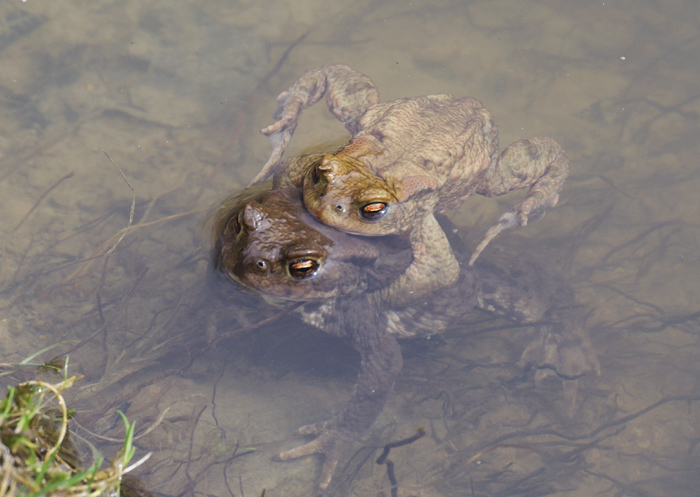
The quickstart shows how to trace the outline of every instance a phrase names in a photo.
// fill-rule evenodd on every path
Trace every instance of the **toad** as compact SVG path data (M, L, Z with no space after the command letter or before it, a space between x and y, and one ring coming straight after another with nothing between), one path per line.
M518 140L499 154L497 125L490 114L476 98L442 94L403 98L381 103L377 88L369 77L344 65L328 65L305 73L286 91L279 95L275 123L261 131L273 141L274 149L270 158L251 185L274 175L277 186L292 185L302 187L306 209L325 224L349 233L372 236L402 233L410 239L413 259L402 275L372 297L390 305L403 305L441 288L454 284L461 272L446 236L434 217L434 212L442 212L457 206L475 193L487 196L502 195L513 190L529 188L528 193L499 219L478 244L469 261L471 266L490 241L502 231L517 225L526 225L530 216L542 216L546 209L555 205L568 172L568 160L561 146L551 138L537 137ZM312 164L288 163L280 160L290 142L302 111L324 96L329 109L351 134L351 140L339 150Z
M359 350L362 362L356 385L344 410L331 419L299 428L300 434L317 436L312 442L279 454L282 461L322 452L325 458L319 488L327 488L340 459L372 424L384 407L402 366L402 354L396 338L428 336L447 328L475 308L485 309L521 323L536 323L547 312L550 301L557 291L554 285L540 274L531 274L532 266L505 271L481 261L472 267L464 265L457 282L409 305L381 305L366 296L392 283L412 261L411 246L405 238L393 236L371 238L354 236L318 222L305 211L299 189L289 188L268 191L259 188L228 199L217 211L213 224L213 264L217 270L246 286L259 291L270 301L304 301L304 305L296 308L303 320L333 335L347 339ZM535 380L539 382L546 375L556 374L563 377L567 410L573 411L578 378L586 372L600 370L586 331L569 320L549 316L548 321L561 322L561 326L542 326L521 357L521 365L534 363L537 370ZM314 161L314 157L301 157L297 161Z

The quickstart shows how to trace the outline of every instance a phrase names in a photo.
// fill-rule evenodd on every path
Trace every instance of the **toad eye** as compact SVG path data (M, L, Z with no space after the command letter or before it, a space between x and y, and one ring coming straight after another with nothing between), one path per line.
M384 202L371 202L361 207L360 211L362 218L368 221L378 221L382 219L387 213L389 208L388 204Z
M299 259L289 263L288 270L291 277L297 280L303 280L311 277L316 274L319 266L318 262L312 259Z

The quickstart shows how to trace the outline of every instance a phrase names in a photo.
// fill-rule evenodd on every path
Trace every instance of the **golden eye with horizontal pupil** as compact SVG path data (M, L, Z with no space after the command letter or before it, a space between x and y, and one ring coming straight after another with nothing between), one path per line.
M377 221L381 219L385 216L388 211L389 205L384 202L371 202L361 207L360 212L363 219L370 221Z
M301 259L289 263L288 268L290 276L297 280L301 280L306 279L314 275L319 267L319 263L312 259Z

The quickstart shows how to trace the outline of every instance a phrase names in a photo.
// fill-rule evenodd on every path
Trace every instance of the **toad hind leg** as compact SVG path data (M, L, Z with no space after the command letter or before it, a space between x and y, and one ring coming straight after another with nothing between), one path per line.
M545 137L534 137L520 140L508 146L486 172L482 185L477 189L477 193L487 196L502 195L510 191L530 187L528 194L513 207L499 218L498 222L488 230L473 252L468 265L472 266L480 254L492 239L503 231L518 225L525 226L530 216L541 217L547 209L556 205L560 191L568 175L569 169L569 161L562 147L555 140Z
M530 342L521 355L518 365L523 368L528 365L533 365L537 368L534 378L535 386L539 387L548 376L558 377L563 381L565 413L571 419L575 413L579 378L591 372L600 377L600 365L592 345L588 330L579 323L583 316L562 315L553 316L556 326L540 326L535 329Z
M370 427L383 409L393 390L394 383L401 369L403 360L400 347L395 337L386 332L386 325L377 309L372 307L372 303L363 298L342 302L342 316L354 345L360 351L361 363L357 381L345 410L330 420L301 427L299 433L305 435L318 435L316 439L299 447L283 452L277 457L281 460L289 460L317 453L326 455L318 487L324 491L331 482L336 467L343 456L347 455L352 446Z
M260 131L269 137L274 147L271 156L260 172L251 182L249 186L262 182L277 171L281 158L290 142L303 110L313 105L325 95L328 108L337 119L342 122L351 134L355 134L357 121L371 105L379 103L378 89L369 77L344 65L330 65L305 72L289 89L278 96L278 108L274 116L278 121Z

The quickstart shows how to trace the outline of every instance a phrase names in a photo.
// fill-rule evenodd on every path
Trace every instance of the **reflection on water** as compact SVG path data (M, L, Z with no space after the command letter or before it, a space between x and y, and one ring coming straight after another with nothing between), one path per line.
M550 2L361 2L351 8L341 2L151 2L119 1L43 3L28 1L0 5L0 196L0 333L4 362L17 362L45 345L72 339L71 365L86 376L74 399L79 412L75 433L103 445L89 433L119 437L118 408L143 429L136 450L157 452L144 470L146 480L157 492L259 495L305 495L318 475L319 458L278 464L269 457L298 443L293 432L299 425L326 418L348 399L358 358L342 344L230 287L206 288L206 209L248 181L265 161L270 145L256 131L269 123L276 96L306 68L341 61L372 76L385 98L440 92L477 96L496 117L504 145L524 136L549 135L563 143L572 161L572 175L557 207L541 221L503 237L501 244L543 252L564 274L585 312L601 362L602 376L584 379L573 420L562 415L560 386L554 382L535 390L514 364L518 357L506 328L472 336L469 331L503 326L478 316L435 341L405 344L406 362L393 399L366 441L373 448L410 435L423 425L429 436L391 452L401 495L593 495L695 495L698 471L697 342L700 302L697 272L700 109L700 8L692 1ZM364 448L346 467L338 494L389 495L386 468L373 465L374 452ZM303 118L291 151L342 137L342 127L318 105ZM512 200L474 199L451 216L474 240ZM128 226L131 191L99 149L107 151L133 185L137 200L134 221L114 252L104 257ZM209 324L213 309L226 318L217 331Z

